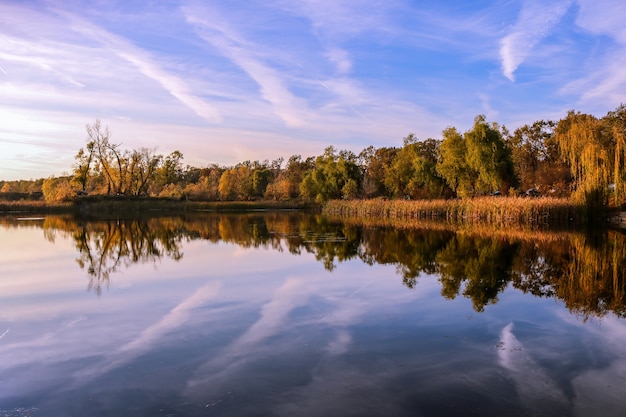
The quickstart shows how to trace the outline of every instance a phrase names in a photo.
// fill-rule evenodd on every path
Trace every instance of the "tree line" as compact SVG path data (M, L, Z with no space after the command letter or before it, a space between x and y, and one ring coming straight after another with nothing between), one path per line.
M626 106L622 104L602 117L571 111L560 121L541 120L523 126L512 132L481 115L476 116L471 129L460 133L454 126L443 130L441 139L420 140L413 134L406 135L400 147L368 147L357 153L328 146L320 156L304 158L294 154L285 161L282 157L272 161L245 161L229 167L214 164L203 167L183 166L183 154L177 150L166 156L157 153L154 148L123 149L120 143L113 143L111 132L98 121L86 126L87 144L76 153L70 175L34 181L0 181L0 194L42 192L47 202L72 200L76 195L87 194L141 196L155 196L201 200L249 200L264 199L279 200L300 199L321 202L331 199L377 198L431 199L442 198L468 198L485 195L549 195L559 197L570 197L580 203L601 206L618 206L626 203Z

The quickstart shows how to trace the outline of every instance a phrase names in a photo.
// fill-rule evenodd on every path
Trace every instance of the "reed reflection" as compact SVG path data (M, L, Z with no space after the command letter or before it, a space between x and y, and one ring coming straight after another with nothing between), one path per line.
M620 317L626 316L626 288L624 267L626 263L626 234L617 230L605 230L597 234L536 232L499 232L475 229L453 230L443 226L427 227L395 227L383 225L339 222L320 215L289 212L285 213L209 214L186 218L153 218L140 220L83 222L65 218L48 217L41 223L30 223L29 227L43 227L45 235L52 241L61 234L74 240L79 254L77 263L90 277L89 288L100 294L116 271L138 262L155 262L165 256L179 261L183 256L182 244L187 240L195 239L232 243L248 248L264 247L297 255L309 252L331 272L339 263L354 259L370 264L394 265L407 288L416 288L422 275L437 276L441 284L441 296L451 299L462 296L471 300L476 311L481 312L490 305L497 303L499 294L509 285L533 296L559 298L573 312L585 318L613 313ZM4 219L4 225L12 223Z

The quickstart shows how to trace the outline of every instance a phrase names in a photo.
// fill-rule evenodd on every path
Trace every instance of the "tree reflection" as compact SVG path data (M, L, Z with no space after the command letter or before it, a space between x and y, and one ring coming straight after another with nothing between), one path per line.
M585 318L595 315L603 316L610 311L621 317L626 317L626 309L625 300L626 292L624 267L626 266L626 235L613 230L609 230L602 233L589 236L577 236L572 242L571 258L564 270L563 278L556 283L555 292L557 297L564 300L569 309L585 316Z
M457 234L444 249L437 254L438 271L442 285L442 295L447 298L455 298L461 290L461 283L466 282L463 295L472 300L474 309L479 312L483 311L485 306L497 303L497 296L507 285L511 281L512 265L519 246L502 239L469 236L465 234Z
M104 287L108 287L111 275L123 267L127 268L136 263L155 263L164 256L179 261L183 256L180 250L180 242L190 236L185 231L182 220L178 219L145 219L79 222L68 218L49 218L44 224L44 230L48 239L53 241L58 233L62 233L73 240L80 256L76 260L81 269L85 269L89 277L88 289L95 291L99 297Z
M396 265L398 272L402 276L404 284L410 288L414 288L421 273L434 274L437 270L436 256L450 241L454 237L454 233L449 230L382 228L368 228L364 233L363 245L364 249L360 255L363 260L369 264L391 264Z
M183 237L178 227L170 222L153 222L138 220L119 220L110 222L86 223L80 225L74 233L73 238L80 255L77 261L80 267L87 270L90 277L89 288L94 290L100 296L103 285L108 286L111 273L116 272L121 266L128 267L134 263L156 262L164 255L175 260L182 259L182 254L179 248L180 241Z
M621 317L626 316L626 287L624 267L626 263L626 236L622 231L606 230L599 234L535 232L497 232L473 229L457 230L439 226L432 228L422 224L402 227L368 223L362 224L336 221L318 214L294 212L271 212L267 213L202 214L185 218L163 218L86 222L64 217L48 217L42 222L29 222L28 227L43 227L45 236L52 241L60 235L73 240L79 253L77 263L89 276L89 288L100 294L109 284L112 274L135 263L156 262L164 256L178 261L184 255L181 248L184 241L194 239L232 243L245 248L265 248L278 251L287 251L294 255L311 254L331 272L339 263L356 258L370 265L383 264L394 265L407 288L416 288L422 275L439 277L442 297L453 299L461 295L471 300L475 310L479 312L498 301L499 295L508 285L538 297L559 298L573 312L585 318L613 313ZM0 227L26 227L18 222L0 218Z

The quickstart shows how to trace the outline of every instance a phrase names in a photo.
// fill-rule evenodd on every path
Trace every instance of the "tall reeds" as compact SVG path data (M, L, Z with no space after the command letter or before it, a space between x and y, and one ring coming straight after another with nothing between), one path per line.
M573 204L570 200L566 199L544 197L540 198L505 197L483 197L474 199L430 200L386 200L382 199L362 200L331 200L323 207L323 213L343 217L372 217L396 219L413 219L436 220L447 222L453 224L468 224L477 225L486 224L500 227L523 226L554 226L565 227L573 225L580 225L586 221L584 207Z

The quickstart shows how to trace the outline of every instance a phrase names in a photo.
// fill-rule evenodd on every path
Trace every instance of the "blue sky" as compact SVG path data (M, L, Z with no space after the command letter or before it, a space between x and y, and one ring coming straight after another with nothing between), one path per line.
M244 161L319 155L329 145L358 152L368 146L401 146L403 137L414 132L419 139L438 138L447 126L467 131L477 113L513 129L540 119L560 119L571 109L602 116L626 100L626 4L623 0L489 1L328 0L166 1L5 1L0 2L0 180L40 178L71 171L74 155L86 142L85 125L99 119L113 131L112 141L127 149L149 147L164 155L176 150L183 152L185 165L204 166L209 164L232 165Z

